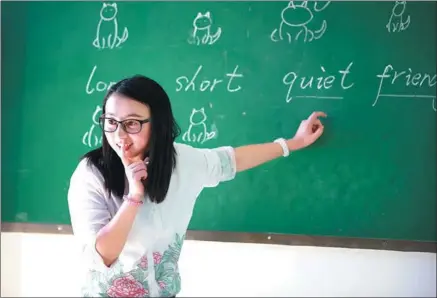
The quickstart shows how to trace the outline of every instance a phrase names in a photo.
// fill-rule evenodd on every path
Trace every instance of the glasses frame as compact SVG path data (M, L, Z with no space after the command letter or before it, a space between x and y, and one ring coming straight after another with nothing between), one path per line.
M144 124L149 123L151 120L151 118L143 119L143 120L128 118L130 119L126 119L119 121L111 117L107 117L104 115L103 115L99 117L99 122L100 126L103 131L111 133L117 131L120 125L125 132L129 134L137 134L141 132L143 125ZM126 127L124 123L128 121L136 121L140 123L140 127L138 131L134 133L127 131ZM109 131L104 129L104 120L106 119L110 119L116 122L117 124L114 130Z

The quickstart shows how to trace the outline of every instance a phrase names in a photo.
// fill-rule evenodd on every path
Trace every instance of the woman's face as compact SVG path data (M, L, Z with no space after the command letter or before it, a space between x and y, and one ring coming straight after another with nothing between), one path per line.
M130 159L138 157L144 160L144 152L148 145L151 133L151 126L150 122L142 124L137 121L140 120L150 119L151 116L149 107L137 101L113 92L106 102L104 120L105 135L109 144L120 157L122 148L125 148L125 156ZM123 121L124 127L121 123L117 123L116 121ZM108 132L109 130L113 132Z

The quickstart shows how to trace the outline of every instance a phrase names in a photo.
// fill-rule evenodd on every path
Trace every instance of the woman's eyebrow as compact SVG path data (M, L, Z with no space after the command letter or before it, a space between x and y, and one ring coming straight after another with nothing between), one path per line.
M131 113L127 115L121 118L137 117L138 118L146 118L146 117L135 113ZM110 113L105 113L106 116L115 116L114 114Z

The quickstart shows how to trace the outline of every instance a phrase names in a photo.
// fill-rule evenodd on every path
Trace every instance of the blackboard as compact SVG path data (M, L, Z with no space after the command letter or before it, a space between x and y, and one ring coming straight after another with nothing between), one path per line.
M204 191L198 200L190 226L191 230L290 234L428 241L436 241L436 2L155 2L48 2L2 2L1 24L2 28L2 164L2 221L7 223L70 224L66 195L71 174L82 154L99 145L101 134L96 123L103 95L110 84L124 77L139 73L150 76L162 84L170 96L175 114L183 133L177 141L201 147L269 142L278 137L291 137L302 119L315 110L326 111L325 133L319 141L309 148L242 173L234 180ZM198 139L186 131L204 135Z

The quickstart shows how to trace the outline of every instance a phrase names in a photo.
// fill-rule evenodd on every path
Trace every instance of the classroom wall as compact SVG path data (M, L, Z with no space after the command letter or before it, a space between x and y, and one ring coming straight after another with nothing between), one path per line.
M180 261L180 268L182 276L182 290L179 296L191 297L210 296L234 297L279 296L339 296L436 297L436 254L332 248L304 247L292 247L288 246L194 241L187 240L184 245ZM77 295L79 263L75 244L71 235L1 233L1 296L20 297L37 297L72 296Z

